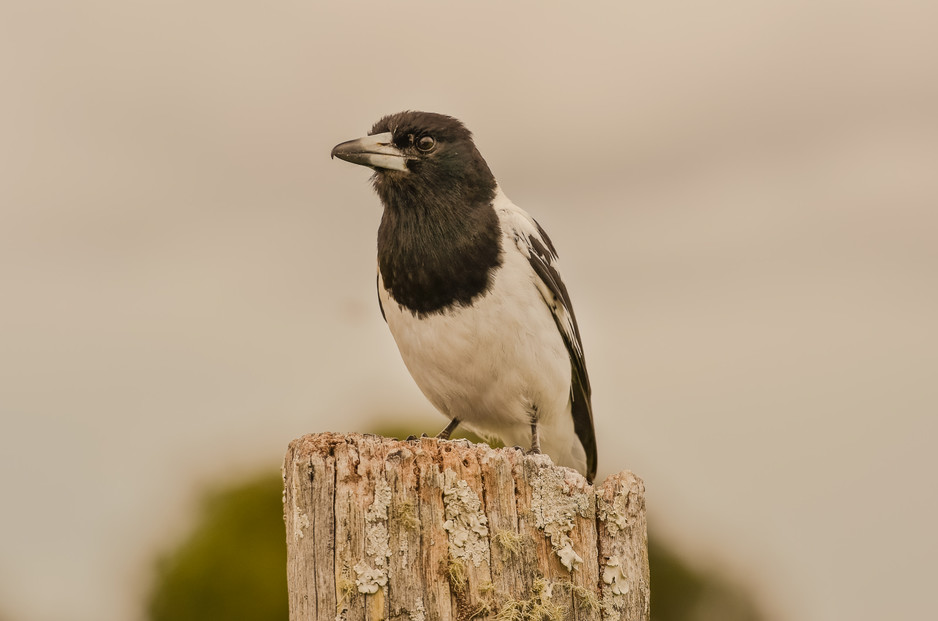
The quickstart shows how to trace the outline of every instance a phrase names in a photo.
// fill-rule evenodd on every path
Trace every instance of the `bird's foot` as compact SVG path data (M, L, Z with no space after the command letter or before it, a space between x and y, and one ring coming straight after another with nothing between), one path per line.
M538 425L536 419L532 419L531 426L531 446L527 454L538 454L542 451L540 449L539 432Z
M458 426L461 420L457 418L453 418L450 422L435 438L443 440L448 440L451 434Z
M415 441L419 438L415 435L409 435L406 439L406 441L411 442L411 441Z

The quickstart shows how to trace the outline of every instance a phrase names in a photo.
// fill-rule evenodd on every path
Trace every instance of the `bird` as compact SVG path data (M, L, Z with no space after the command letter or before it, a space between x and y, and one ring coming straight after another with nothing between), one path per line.
M580 333L568 292L558 270L558 255L549 237L535 219L507 198L475 144L471 132L457 118L432 112L406 111L381 117L364 137L343 142L332 148L331 157L373 169L371 181L384 209L377 233L377 288L380 309L407 368L423 394L450 422L436 437L447 440L459 424L487 439L499 438L508 446L530 445L530 453L546 452L555 464L575 468L592 483L598 463L589 382Z

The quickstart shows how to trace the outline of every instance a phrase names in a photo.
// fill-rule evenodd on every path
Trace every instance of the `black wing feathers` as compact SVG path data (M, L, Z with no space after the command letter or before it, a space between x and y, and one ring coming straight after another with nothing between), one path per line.
M530 248L529 261L533 269L553 295L554 300L544 300L550 305L554 318L570 357L572 374L571 391L570 397L575 431L586 452L587 460L587 479L592 483L597 467L597 453L591 407L591 389L585 363L579 331L569 295L558 271L552 265L558 258L552 243L543 228L535 221L539 238L531 235L527 240ZM569 316L569 325L565 318Z

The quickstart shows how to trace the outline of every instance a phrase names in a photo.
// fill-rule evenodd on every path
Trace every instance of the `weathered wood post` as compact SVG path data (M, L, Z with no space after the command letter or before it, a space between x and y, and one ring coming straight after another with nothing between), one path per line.
M516 449L494 449L462 440L442 441L432 438L401 441L370 435L325 433L305 436L291 442L284 461L284 504L288 549L288 583L291 621L357 620L458 621L490 619L499 621L544 620L649 620L649 587L644 490L642 480L625 471L592 488L578 472L554 466L545 455L527 455Z

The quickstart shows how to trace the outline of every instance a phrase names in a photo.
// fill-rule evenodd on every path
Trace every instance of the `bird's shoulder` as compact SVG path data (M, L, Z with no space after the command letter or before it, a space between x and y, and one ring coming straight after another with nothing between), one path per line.
M506 245L516 250L525 257L536 276L535 282L544 300L550 308L565 338L573 348L572 354L582 356L582 348L571 301L560 274L558 253L546 232L531 215L508 199L499 188L493 205L499 220Z
M556 262L557 256L552 244L545 232L530 214L513 203L499 188L492 205L498 219L504 237L508 238L525 256L531 252L531 246L528 242L532 239L544 246L551 261Z

